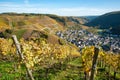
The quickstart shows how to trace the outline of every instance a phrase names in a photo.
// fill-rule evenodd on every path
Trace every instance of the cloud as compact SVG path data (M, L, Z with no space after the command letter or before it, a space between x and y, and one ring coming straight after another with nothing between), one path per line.
M114 10L120 10L120 9L106 9L96 8L84 7L80 7L66 8L52 8L48 7L50 8L47 7L45 8L44 4L39 5L41 4L31 4L30 5L29 0L24 0L24 4L17 4L9 2L7 2L1 3L0 1L0 13L5 12L10 12L25 13L43 13L47 14L45 13L50 14L55 14L63 16L78 16L93 15L100 15L105 13L110 12ZM41 6L42 5L44 6Z
M20 7L20 5L18 5L12 2L0 2L0 8L3 7L3 8L10 7L8 8L15 7Z

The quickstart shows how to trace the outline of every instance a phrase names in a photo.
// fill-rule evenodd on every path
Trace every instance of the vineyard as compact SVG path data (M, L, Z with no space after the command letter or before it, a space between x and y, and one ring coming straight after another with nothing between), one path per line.
M45 80L120 80L120 54L117 54L105 52L100 48L97 48L93 46L87 46L83 48L81 52L77 49L72 46L71 47L68 43L59 45L60 44L51 44L46 41L46 39L42 38L33 38L29 40L20 39L19 42L21 43L17 43L15 44L14 40L12 38L8 39L6 39L0 38L0 80ZM28 72L29 70L32 76L32 78L30 78L29 72ZM20 48L16 48L17 45ZM21 52L21 56L20 54Z

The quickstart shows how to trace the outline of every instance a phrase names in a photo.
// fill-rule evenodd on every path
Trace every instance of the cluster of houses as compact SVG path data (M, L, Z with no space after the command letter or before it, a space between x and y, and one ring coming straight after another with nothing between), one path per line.
M102 49L106 51L110 51L116 53L120 53L120 36L110 34L106 33L103 35L97 35L89 32L85 30L80 30L82 29L78 30L67 30L63 32L59 31L55 34L58 34L56 35L63 39L68 41L69 42L73 43L74 44L80 48L80 50L86 46L98 46L102 48Z

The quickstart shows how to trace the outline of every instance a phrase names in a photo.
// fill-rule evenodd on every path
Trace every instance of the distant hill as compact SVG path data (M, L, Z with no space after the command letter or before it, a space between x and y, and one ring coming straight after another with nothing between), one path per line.
M89 22L98 17L99 16L83 16L81 17L86 18L87 21Z
M96 18L86 24L88 26L89 26L95 27L103 29L108 29L113 28L111 29L112 33L116 34L120 34L120 11L116 11L114 12L107 13Z

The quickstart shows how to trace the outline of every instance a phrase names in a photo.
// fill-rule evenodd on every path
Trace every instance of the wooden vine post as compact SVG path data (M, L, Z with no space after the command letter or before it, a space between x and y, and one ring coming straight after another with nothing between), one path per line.
M99 53L99 49L95 47L94 50L94 54L93 58L91 71L90 80L94 80L94 75L96 68L98 55Z
M24 66L25 65L27 73L30 79L30 80L34 80L34 76L33 78L32 73L31 71L27 66L26 62L24 61L24 57L21 51L21 49L19 41L17 39L16 35L12 35L13 40L15 44L17 51L20 57L23 62Z

